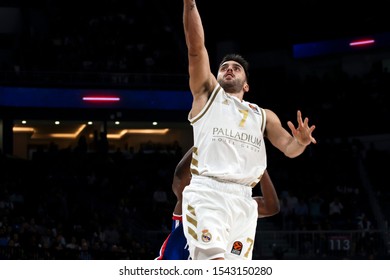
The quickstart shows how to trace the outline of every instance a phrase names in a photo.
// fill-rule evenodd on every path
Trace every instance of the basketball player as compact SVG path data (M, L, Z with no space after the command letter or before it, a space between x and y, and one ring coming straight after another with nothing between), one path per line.
M184 235L182 223L182 193L184 189L190 182L191 176L190 167L192 152L192 147L186 153L176 167L172 185L172 189L177 198L177 202L173 211L172 224L172 230L164 242L160 250L159 255L155 260L185 260L189 259L189 252L187 246L187 241ZM280 209L279 201L276 190L266 170L260 182L261 191L264 196L256 196L252 198L257 202L258 208L258 217L260 218L272 216L278 213Z
M191 167L191 184L184 189L182 198L183 228L189 248L191 260L225 259L238 260L251 260L257 223L257 205L252 197L252 189L261 179L267 167L267 161L264 137L267 137L271 144L277 148L288 157L293 158L301 155L309 144L317 142L312 135L315 125L309 126L307 117L303 122L301 112L297 111L297 129L290 120L287 124L291 131L291 134L283 127L279 118L274 112L244 100L244 94L249 91L248 77L248 62L239 54L228 54L221 60L216 77L211 71L202 22L195 0L183 0L184 5L183 16L183 23L188 55L189 84L193 99L188 119L193 127L194 144ZM216 15L215 20L221 29L229 29L232 25L243 24L246 15L237 15L232 12L231 14ZM237 244L241 244L241 250L236 250Z

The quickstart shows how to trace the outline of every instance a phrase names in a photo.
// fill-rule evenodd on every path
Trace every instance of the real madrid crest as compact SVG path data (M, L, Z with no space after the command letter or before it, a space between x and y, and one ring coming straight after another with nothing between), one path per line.
M202 231L202 241L206 243L210 242L212 237L211 233L209 233L207 229L203 230Z

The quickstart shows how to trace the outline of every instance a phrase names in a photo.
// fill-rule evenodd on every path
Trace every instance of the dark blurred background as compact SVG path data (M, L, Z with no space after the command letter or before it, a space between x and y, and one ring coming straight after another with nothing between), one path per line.
M172 210L176 201L171 189L174 168L192 143L192 130L187 119L192 96L188 89L187 55L182 24L182 1L128 0L77 1L22 0L0 2L0 259L153 259L170 230ZM288 120L295 122L298 108L317 127L313 134L319 143L310 146L298 159L288 159L268 144L268 168L281 201L281 212L274 217L259 219L254 259L388 259L390 246L388 222L390 217L388 181L386 175L390 160L389 101L390 30L387 23L385 3L375 0L365 4L351 1L308 1L259 3L252 1L214 1L198 0L212 66L216 72L219 60L228 52L242 53L250 62L250 90L245 99L276 112L285 126ZM88 103L80 97L116 97L117 101ZM349 45L363 40L369 44ZM256 187L253 194L260 194L260 188Z

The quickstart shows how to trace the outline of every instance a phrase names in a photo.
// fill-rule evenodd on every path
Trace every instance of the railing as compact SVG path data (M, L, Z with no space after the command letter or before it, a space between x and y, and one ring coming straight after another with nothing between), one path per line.
M331 259L335 260L350 259L352 260L359 259L367 260L372 259L390 259L390 254L388 250L388 244L385 245L383 236L390 234L390 231L273 231L258 231L256 237L253 258L255 260L279 259L324 260ZM20 247L0 247L0 259L95 259L112 260L153 259L158 256L159 249L170 231L143 231L138 229L133 232L139 239L141 247L133 248L122 248L119 250L98 250L94 249L82 250L77 250L35 247L24 248Z

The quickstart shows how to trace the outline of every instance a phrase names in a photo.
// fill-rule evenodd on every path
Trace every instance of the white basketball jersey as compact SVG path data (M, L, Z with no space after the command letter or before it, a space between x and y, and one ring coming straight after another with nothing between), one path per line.
M192 157L191 170L192 174L212 177L219 180L232 182L253 187L259 182L263 173L267 166L266 150L263 135L265 129L266 119L265 111L257 105L245 101L241 101L237 98L226 93L218 83L207 103L200 113L192 118L188 118L193 127L194 145Z

